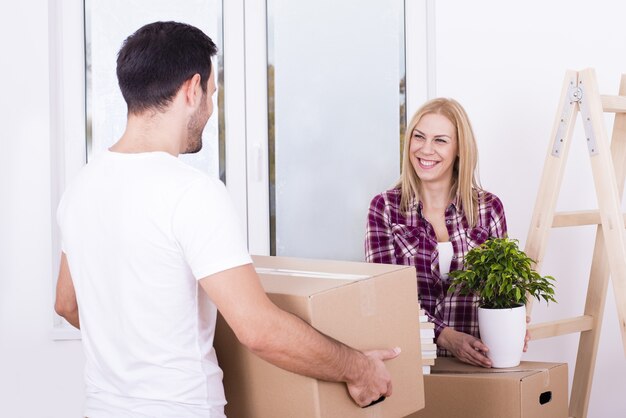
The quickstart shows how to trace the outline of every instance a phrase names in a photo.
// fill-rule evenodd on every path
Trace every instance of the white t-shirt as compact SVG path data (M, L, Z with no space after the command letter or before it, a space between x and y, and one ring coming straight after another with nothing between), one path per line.
M218 366L213 346L216 317L216 308L199 286L197 280L221 271L251 262L233 205L223 184L163 152L125 154L106 151L84 167L66 191L59 206L57 217L62 234L62 248L67 257L77 296L83 343L86 359L86 416L91 418L108 417L222 417L225 402L221 370Z
M452 242L448 241L446 242L438 242L437 246L438 250L439 258L438 256L439 262L440 275L443 280L448 280L453 254Z

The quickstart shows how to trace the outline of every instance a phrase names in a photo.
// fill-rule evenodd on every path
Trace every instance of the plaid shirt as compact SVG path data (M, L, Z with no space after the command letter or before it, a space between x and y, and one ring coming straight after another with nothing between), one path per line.
M433 227L422 215L422 203L412 203L410 212L405 215L400 209L400 189L392 189L375 196L370 204L365 243L366 261L375 263L396 264L415 266L417 278L419 301L429 318L435 325L435 341L446 326L452 327L456 330L479 337L476 300L474 296L461 296L456 292L448 295L449 280L441 280L436 235ZM496 196L485 191L479 191L478 219L475 228L469 228L459 197L448 206L445 212L445 220L447 229L454 251L450 271L462 269L464 257L468 250L484 242L491 237L502 237L506 235L507 229L503 205ZM448 350L438 349L438 356L449 356Z

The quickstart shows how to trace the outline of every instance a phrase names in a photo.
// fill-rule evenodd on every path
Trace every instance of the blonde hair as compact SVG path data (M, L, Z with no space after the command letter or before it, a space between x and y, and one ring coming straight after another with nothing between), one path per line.
M413 116L406 130L404 140L402 162L402 171L400 179L396 187L401 189L401 211L408 213L412 199L419 202L419 191L421 182L411 163L409 150L413 131L423 116L427 114L439 114L445 117L455 126L458 145L458 155L454 164L451 191L451 196L458 195L465 215L471 227L475 227L478 217L478 197L477 192L482 189L479 184L476 171L478 160L478 154L474 134L467 114L462 106L457 101L447 98L436 98L425 103Z

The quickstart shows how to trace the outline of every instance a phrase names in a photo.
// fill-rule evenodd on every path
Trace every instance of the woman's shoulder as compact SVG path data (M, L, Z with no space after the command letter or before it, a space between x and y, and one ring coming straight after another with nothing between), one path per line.
M488 191L481 189L476 190L479 209L481 212L488 211L504 212L504 207L502 202L498 196Z
M476 194L477 198L479 204L490 204L496 202L500 202L500 200L498 196L486 190L482 189L475 189Z
M382 192L374 196L371 203L372 205L377 204L389 205L396 206L400 205L401 197L401 190L398 188L393 188Z

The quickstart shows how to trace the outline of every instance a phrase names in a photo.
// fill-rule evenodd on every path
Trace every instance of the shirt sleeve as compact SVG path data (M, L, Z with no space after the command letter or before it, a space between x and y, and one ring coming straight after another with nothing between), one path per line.
M207 178L195 182L184 192L176 208L172 223L173 232L188 264L197 280L228 269L251 263L251 259L248 253L245 239L231 199L222 182Z
M504 238L507 234L507 226L505 214L504 207L500 199L496 196L492 194L491 207L491 213L489 225L489 229L490 237Z
M434 342L436 343L439 336L444 329L449 326L445 322L438 318L432 315L425 309L425 312L428 318L429 322L433 322L434 324L434 331L435 335Z
M396 264L392 230L388 217L385 210L385 201L383 195L378 195L371 201L369 209L366 229L365 248L365 258L367 262L389 264Z

